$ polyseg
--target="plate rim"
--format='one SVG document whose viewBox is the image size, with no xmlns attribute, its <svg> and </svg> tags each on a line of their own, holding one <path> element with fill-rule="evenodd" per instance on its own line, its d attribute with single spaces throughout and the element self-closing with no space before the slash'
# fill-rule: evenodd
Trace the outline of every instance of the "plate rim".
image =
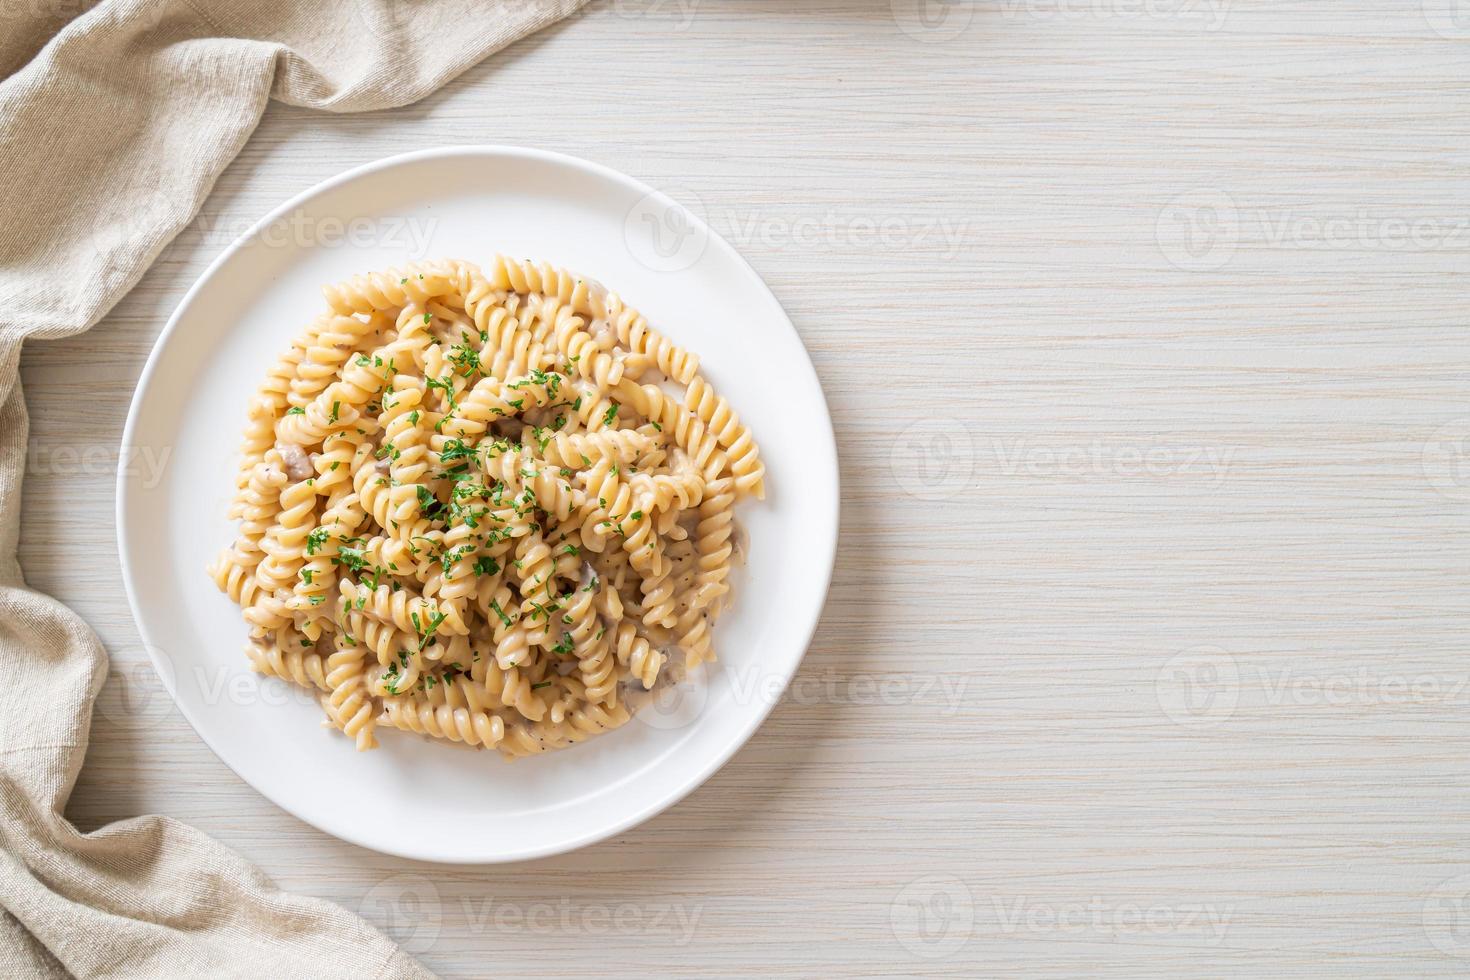
<svg viewBox="0 0 1470 980">
<path fill-rule="evenodd" d="M 572 154 L 513 144 L 466 144 L 431 148 L 392 155 L 357 165 L 312 185 L 278 205 L 242 232 L 206 266 L 181 298 L 153 343 L 133 391 L 122 433 L 116 479 L 114 516 L 122 582 L 134 624 L 154 669 L 176 708 L 218 760 L 250 789 L 295 818 L 325 834 L 373 852 L 435 864 L 478 866 L 533 860 L 574 851 L 602 841 L 644 823 L 680 802 L 726 765 L 764 723 L 804 663 L 829 598 L 841 525 L 840 461 L 826 393 L 806 345 L 779 299 L 745 257 L 702 218 L 662 191 L 614 168 Z M 795 340 L 815 382 L 820 418 L 803 419 L 805 428 L 823 435 L 830 446 L 830 507 L 821 511 L 830 515 L 821 570 L 820 598 L 799 625 L 800 652 L 783 675 L 773 696 L 763 701 L 721 749 L 682 783 L 613 823 L 557 842 L 466 858 L 446 856 L 395 843 L 385 845 L 354 832 L 330 828 L 304 815 L 290 801 L 263 789 L 236 769 L 177 693 L 155 651 L 161 650 L 148 631 L 133 580 L 138 571 L 133 553 L 138 549 L 126 520 L 130 500 L 127 458 L 146 393 L 154 381 L 161 357 L 198 293 L 232 257 L 249 245 L 260 231 L 320 195 L 370 174 L 426 160 L 456 156 L 516 158 L 529 163 L 552 163 L 579 169 L 677 209 L 707 235 L 708 247 L 720 248 L 764 290 Z"/>
</svg>

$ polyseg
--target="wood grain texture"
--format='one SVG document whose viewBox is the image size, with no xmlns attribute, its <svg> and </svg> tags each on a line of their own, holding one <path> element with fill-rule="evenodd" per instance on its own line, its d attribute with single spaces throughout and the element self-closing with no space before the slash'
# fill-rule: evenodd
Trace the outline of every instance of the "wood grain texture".
<svg viewBox="0 0 1470 980">
<path fill-rule="evenodd" d="M 752 2 L 616 0 L 507 50 L 420 105 L 342 118 L 275 106 L 187 231 L 107 320 L 82 338 L 27 347 L 22 372 L 34 418 L 21 557 L 30 582 L 75 607 L 103 636 L 115 663 L 69 815 L 85 828 L 151 811 L 186 819 L 259 863 L 281 886 L 357 908 L 445 976 L 1064 975 L 1463 975 L 1470 966 L 1470 599 L 1470 393 L 1470 113 L 1470 20 L 1452 2 L 1123 0 Z M 439 868 L 380 856 L 328 838 L 272 807 L 222 766 L 175 711 L 149 668 L 125 607 L 113 541 L 113 452 L 142 362 L 173 305 L 229 238 L 284 199 L 347 167 L 409 149 L 500 140 L 562 150 L 607 163 L 696 203 L 764 275 L 797 324 L 824 383 L 838 434 L 844 489 L 841 542 L 832 594 L 795 690 L 725 769 L 674 810 L 605 844 L 554 859 L 489 870 Z"/>
</svg>

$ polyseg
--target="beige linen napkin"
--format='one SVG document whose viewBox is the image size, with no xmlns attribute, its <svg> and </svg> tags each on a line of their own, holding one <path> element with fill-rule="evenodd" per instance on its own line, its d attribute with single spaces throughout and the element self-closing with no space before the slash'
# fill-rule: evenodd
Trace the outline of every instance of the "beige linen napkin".
<svg viewBox="0 0 1470 980">
<path fill-rule="evenodd" d="M 239 857 L 182 823 L 156 816 L 126 820 L 83 836 L 61 816 L 83 760 L 93 702 L 108 665 L 99 641 L 74 613 L 25 586 L 15 557 L 28 422 L 16 370 L 25 337 L 54 338 L 89 329 L 133 286 L 162 247 L 184 227 L 259 120 L 268 99 L 344 112 L 394 107 L 418 100 L 486 55 L 578 8 L 581 0 L 40 0 L 0 4 L 0 678 L 0 927 L 0 977 L 422 977 L 430 974 L 366 923 L 330 903 L 285 894 Z"/>
</svg>

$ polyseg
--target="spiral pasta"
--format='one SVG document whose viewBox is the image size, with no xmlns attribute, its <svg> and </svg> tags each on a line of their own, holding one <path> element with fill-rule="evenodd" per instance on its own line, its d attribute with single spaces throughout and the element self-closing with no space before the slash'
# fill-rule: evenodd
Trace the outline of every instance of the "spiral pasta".
<svg viewBox="0 0 1470 980">
<path fill-rule="evenodd" d="M 239 536 L 208 568 L 220 589 L 241 606 L 251 632 L 246 654 L 255 670 L 316 691 L 329 723 L 365 750 L 377 747 L 377 732 L 392 729 L 499 751 L 507 760 L 567 747 L 622 725 L 670 671 L 714 659 L 713 622 L 727 603 L 736 501 L 764 495 L 765 472 L 753 435 L 700 373 L 698 358 L 651 328 L 643 316 L 599 284 L 548 264 L 497 256 L 483 269 L 465 261 L 441 260 L 360 276 L 324 289 L 328 307 L 272 366 L 249 409 L 231 516 L 240 520 Z"/>
</svg>

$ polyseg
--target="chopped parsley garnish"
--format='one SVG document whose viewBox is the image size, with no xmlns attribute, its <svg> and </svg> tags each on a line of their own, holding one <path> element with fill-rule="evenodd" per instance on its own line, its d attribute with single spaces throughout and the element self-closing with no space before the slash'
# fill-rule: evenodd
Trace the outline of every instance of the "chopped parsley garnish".
<svg viewBox="0 0 1470 980">
<path fill-rule="evenodd" d="M 364 549 L 348 546 L 339 547 L 337 556 L 333 559 L 336 563 L 353 571 L 359 571 L 367 565 Z"/>
<path fill-rule="evenodd" d="M 440 612 L 431 612 L 427 624 L 421 623 L 417 614 L 410 614 L 417 632 L 422 636 L 419 646 L 421 652 L 429 643 L 438 627 L 446 620 L 447 614 Z"/>
<path fill-rule="evenodd" d="M 324 527 L 317 527 L 308 534 L 306 541 L 306 554 L 309 556 L 314 555 L 325 543 L 330 535 L 328 529 Z"/>
<path fill-rule="evenodd" d="M 466 345 L 462 344 L 453 347 L 447 360 L 457 366 L 463 375 L 467 377 L 481 369 L 481 362 L 478 353 Z"/>
<path fill-rule="evenodd" d="M 460 439 L 448 439 L 439 454 L 441 463 L 448 463 L 454 460 L 463 459 L 473 459 L 475 455 L 475 449 Z"/>
</svg>

